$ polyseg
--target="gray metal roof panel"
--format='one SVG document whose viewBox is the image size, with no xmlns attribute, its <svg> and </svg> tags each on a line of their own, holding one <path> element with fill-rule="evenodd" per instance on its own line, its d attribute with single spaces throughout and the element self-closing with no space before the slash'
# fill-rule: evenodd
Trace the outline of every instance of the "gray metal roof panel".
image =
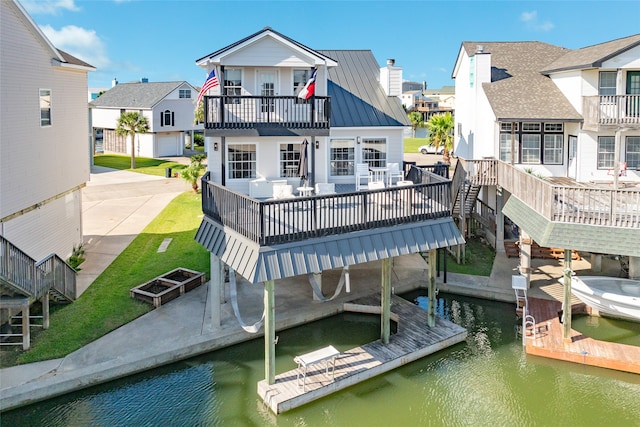
<svg viewBox="0 0 640 427">
<path fill-rule="evenodd" d="M 338 62 L 338 66 L 328 69 L 328 93 L 331 98 L 331 127 L 411 126 L 398 96 L 387 96 L 379 82 L 379 76 L 380 68 L 370 50 L 320 50 L 321 53 L 332 58 Z"/>
<path fill-rule="evenodd" d="M 126 83 L 120 83 L 110 89 L 94 100 L 89 103 L 92 107 L 118 108 L 151 109 L 173 91 L 184 84 L 195 90 L 187 81 L 180 81 L 178 82 L 150 82 L 144 83 L 140 82 Z"/>
<path fill-rule="evenodd" d="M 459 244 L 465 242 L 451 218 L 444 218 L 399 226 L 388 229 L 376 229 L 326 237 L 268 247 L 262 247 L 231 230 L 226 229 L 208 218 L 204 218 L 196 234 L 195 239 L 251 283 L 256 283 L 290 277 L 413 253 Z"/>
</svg>

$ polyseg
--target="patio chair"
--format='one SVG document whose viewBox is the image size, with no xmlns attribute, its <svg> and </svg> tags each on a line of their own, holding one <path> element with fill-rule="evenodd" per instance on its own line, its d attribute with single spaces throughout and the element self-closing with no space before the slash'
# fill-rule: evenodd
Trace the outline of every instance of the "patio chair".
<svg viewBox="0 0 640 427">
<path fill-rule="evenodd" d="M 336 194 L 335 187 L 335 183 L 316 183 L 315 188 L 315 194 L 317 195 L 321 195 Z"/>
<path fill-rule="evenodd" d="M 279 184 L 281 183 L 273 185 L 273 198 L 276 199 L 281 199 L 290 198 L 294 197 L 293 192 L 293 187 L 292 185 L 284 184 Z"/>
<path fill-rule="evenodd" d="M 355 176 L 356 180 L 356 190 L 359 191 L 362 187 L 362 180 L 365 180 L 366 184 L 365 185 L 369 184 L 371 181 L 371 177 L 369 171 L 369 167 L 367 163 L 357 163 L 356 166 Z"/>
<path fill-rule="evenodd" d="M 400 171 L 399 164 L 397 163 L 387 163 L 388 170 L 387 175 L 387 185 L 389 186 L 393 185 L 393 181 L 395 177 L 398 181 L 400 181 L 404 179 L 403 173 Z"/>
</svg>

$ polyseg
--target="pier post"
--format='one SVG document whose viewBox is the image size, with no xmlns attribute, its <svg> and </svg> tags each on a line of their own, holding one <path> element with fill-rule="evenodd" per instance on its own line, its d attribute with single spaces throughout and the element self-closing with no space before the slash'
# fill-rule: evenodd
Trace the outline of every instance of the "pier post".
<svg viewBox="0 0 640 427">
<path fill-rule="evenodd" d="M 386 258 L 382 260 L 381 277 L 381 315 L 381 339 L 384 344 L 388 344 L 390 336 L 390 312 L 391 290 L 391 258 Z"/>
<path fill-rule="evenodd" d="M 563 340 L 566 341 L 571 342 L 571 315 L 572 313 L 571 306 L 571 264 L 572 249 L 565 249 L 564 256 L 564 266 L 563 287 L 564 291 L 563 298 L 563 314 L 562 318 L 563 322 Z"/>
<path fill-rule="evenodd" d="M 270 385 L 275 384 L 275 309 L 274 286 L 274 280 L 270 280 L 265 282 L 264 302 L 265 312 L 264 330 L 265 348 L 265 381 Z"/>
<path fill-rule="evenodd" d="M 220 328 L 221 324 L 221 296 L 224 291 L 221 292 L 221 288 L 224 288 L 224 273 L 223 262 L 216 255 L 211 255 L 210 260 L 211 275 L 210 276 L 209 287 L 207 296 L 209 300 L 211 327 L 213 330 Z"/>
<path fill-rule="evenodd" d="M 436 293 L 435 288 L 436 278 L 437 270 L 436 272 L 437 249 L 431 249 L 428 253 L 428 281 L 427 286 L 428 296 L 427 319 L 427 323 L 429 327 L 435 327 L 435 307 Z"/>
</svg>

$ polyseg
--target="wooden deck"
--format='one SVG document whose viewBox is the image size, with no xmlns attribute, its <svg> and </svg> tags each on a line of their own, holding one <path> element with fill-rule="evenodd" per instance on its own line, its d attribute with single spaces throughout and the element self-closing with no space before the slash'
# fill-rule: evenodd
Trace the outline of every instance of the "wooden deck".
<svg viewBox="0 0 640 427">
<path fill-rule="evenodd" d="M 562 335 L 562 327 L 558 318 L 558 312 L 561 308 L 561 302 L 529 297 L 529 312 L 535 318 L 537 331 L 535 339 L 529 334 L 526 340 L 526 353 L 533 355 L 616 370 L 640 374 L 640 347 L 595 340 L 572 329 L 571 342 L 564 342 Z M 574 313 L 584 311 L 584 304 L 573 304 L 572 309 Z"/>
<path fill-rule="evenodd" d="M 310 368 L 307 374 L 305 390 L 297 384 L 297 369 L 277 375 L 275 384 L 269 385 L 263 380 L 258 383 L 258 394 L 265 404 L 276 414 L 295 408 L 376 376 L 384 373 L 465 340 L 467 335 L 466 329 L 446 320 L 436 317 L 436 326 L 432 328 L 427 327 L 427 312 L 414 304 L 394 295 L 391 302 L 392 318 L 398 318 L 397 333 L 391 336 L 389 344 L 385 345 L 379 340 L 342 352 L 336 360 L 333 380 L 325 374 L 325 364 L 319 364 Z M 375 307 L 380 307 L 379 295 L 355 300 L 350 303 Z"/>
</svg>

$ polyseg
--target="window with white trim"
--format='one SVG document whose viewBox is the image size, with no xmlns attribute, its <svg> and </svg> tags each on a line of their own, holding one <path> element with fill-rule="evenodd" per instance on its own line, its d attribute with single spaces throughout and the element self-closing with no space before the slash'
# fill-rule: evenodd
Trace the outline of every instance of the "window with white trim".
<svg viewBox="0 0 640 427">
<path fill-rule="evenodd" d="M 522 134 L 522 164 L 540 164 L 540 134 Z"/>
<path fill-rule="evenodd" d="M 546 164 L 563 164 L 563 134 L 544 134 L 544 140 L 543 163 Z"/>
<path fill-rule="evenodd" d="M 627 167 L 629 169 L 636 169 L 636 170 L 640 168 L 640 136 L 627 136 L 625 142 L 625 147 Z"/>
<path fill-rule="evenodd" d="M 609 169 L 614 167 L 615 136 L 599 136 L 597 146 L 597 169 Z"/>
<path fill-rule="evenodd" d="M 301 144 L 280 144 L 279 159 L 280 163 L 279 167 L 280 169 L 279 176 L 283 178 L 289 178 L 298 176 L 298 167 L 300 156 Z"/>
<path fill-rule="evenodd" d="M 499 159 L 505 162 L 511 163 L 512 135 L 511 133 L 500 133 L 499 150 Z M 515 134 L 513 148 L 514 146 L 514 157 L 513 159 L 514 163 L 519 163 L 519 149 L 518 134 Z"/>
<path fill-rule="evenodd" d="M 237 69 L 230 68 L 224 70 L 224 94 L 230 96 L 238 96 L 238 97 L 242 95 L 242 69 Z M 226 98 L 225 101 L 226 104 L 240 104 L 241 102 L 240 98 Z"/>
<path fill-rule="evenodd" d="M 354 164 L 355 154 L 355 141 L 352 139 L 332 139 L 330 142 L 330 176 L 353 176 L 355 168 Z"/>
<path fill-rule="evenodd" d="M 191 97 L 191 90 L 189 89 L 180 89 L 179 92 L 179 98 L 182 99 L 190 99 Z"/>
<path fill-rule="evenodd" d="M 598 95 L 616 95 L 616 89 L 617 71 L 600 71 L 599 78 Z"/>
<path fill-rule="evenodd" d="M 257 163 L 256 144 L 229 144 L 227 153 L 229 174 L 229 179 L 251 179 L 256 177 Z"/>
<path fill-rule="evenodd" d="M 40 124 L 42 126 L 51 126 L 52 123 L 51 118 L 51 89 L 40 89 L 39 92 Z"/>
<path fill-rule="evenodd" d="M 386 148 L 387 150 L 386 138 L 362 138 L 362 154 L 363 162 L 368 164 L 371 167 L 386 167 Z"/>
</svg>

